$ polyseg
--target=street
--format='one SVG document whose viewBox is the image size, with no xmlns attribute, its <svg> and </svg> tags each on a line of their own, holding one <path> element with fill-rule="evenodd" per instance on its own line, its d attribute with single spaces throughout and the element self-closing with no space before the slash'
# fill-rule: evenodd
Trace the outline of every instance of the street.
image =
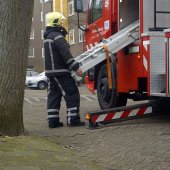
<svg viewBox="0 0 170 170">
<path fill-rule="evenodd" d="M 47 125 L 47 115 L 46 110 L 47 94 L 47 90 L 35 90 L 25 89 L 24 106 L 24 123 L 27 134 L 43 137 L 69 150 L 73 150 L 77 154 L 83 159 L 90 162 L 94 162 L 100 166 L 104 170 L 166 170 L 170 170 L 170 114 L 160 114 L 135 120 L 131 120 L 107 125 L 97 129 L 92 130 L 88 129 L 88 122 L 86 121 L 86 127 L 67 127 L 66 122 L 66 112 L 65 103 L 63 100 L 60 115 L 60 120 L 64 123 L 64 127 L 53 129 L 49 129 Z M 97 101 L 97 96 L 90 93 L 84 85 L 79 87 L 81 98 L 80 115 L 85 122 L 85 112 L 100 109 Z"/>
</svg>

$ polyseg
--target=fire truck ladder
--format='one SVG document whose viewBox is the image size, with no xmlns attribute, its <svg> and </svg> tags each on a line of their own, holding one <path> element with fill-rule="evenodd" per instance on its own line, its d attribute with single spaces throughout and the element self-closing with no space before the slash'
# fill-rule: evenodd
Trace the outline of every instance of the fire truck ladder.
<svg viewBox="0 0 170 170">
<path fill-rule="evenodd" d="M 83 73 L 95 66 L 101 62 L 106 59 L 105 51 L 103 47 L 104 44 L 108 47 L 109 53 L 110 51 L 109 55 L 114 54 L 125 47 L 138 39 L 139 39 L 139 21 L 136 21 L 113 35 L 110 37 L 104 40 L 100 43 L 95 46 L 89 50 L 80 55 L 75 58 L 76 61 L 79 62 Z M 75 79 L 79 80 L 82 78 L 75 76 L 75 74 L 73 71 L 72 76 L 76 78 Z"/>
</svg>

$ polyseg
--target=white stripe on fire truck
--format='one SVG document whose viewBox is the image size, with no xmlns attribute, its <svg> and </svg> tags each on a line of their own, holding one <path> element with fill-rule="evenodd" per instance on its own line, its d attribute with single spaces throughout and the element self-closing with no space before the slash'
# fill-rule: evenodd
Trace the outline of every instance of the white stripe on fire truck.
<svg viewBox="0 0 170 170">
<path fill-rule="evenodd" d="M 98 42 L 94 42 L 94 46 L 93 44 L 86 45 L 86 49 L 87 51 L 97 45 L 98 45 Z"/>
<path fill-rule="evenodd" d="M 96 122 L 100 122 L 104 121 L 106 117 L 108 114 L 102 114 L 104 115 L 100 115 L 97 119 Z"/>
<path fill-rule="evenodd" d="M 134 116 L 138 113 L 139 109 L 135 109 L 131 111 L 129 115 L 129 117 L 132 116 Z"/>
<path fill-rule="evenodd" d="M 113 117 L 112 119 L 117 119 L 121 117 L 124 112 L 125 111 L 120 111 L 122 112 L 116 112 Z"/>
<path fill-rule="evenodd" d="M 131 110 L 128 115 L 127 109 L 126 111 L 123 111 L 112 113 L 112 117 L 109 118 L 111 119 L 109 120 L 117 119 L 121 118 L 125 112 L 125 114 L 127 113 L 126 117 L 123 117 L 124 118 L 131 117 L 139 115 L 143 115 L 145 114 L 152 113 L 152 107 L 147 107 L 147 108 L 145 107 L 141 107 L 143 108 L 135 109 Z M 100 122 L 105 121 L 107 116 L 110 114 L 110 116 L 111 116 L 111 113 L 106 114 L 100 115 L 99 115 L 95 122 Z M 108 119 L 107 120 L 108 122 Z"/>
<path fill-rule="evenodd" d="M 148 63 L 144 55 L 143 57 L 143 64 L 146 70 L 147 72 L 148 70 Z"/>
<path fill-rule="evenodd" d="M 99 43 L 97 42 L 93 43 L 95 44 L 95 46 Z"/>
<path fill-rule="evenodd" d="M 147 60 L 145 56 L 143 56 L 143 64 L 146 70 L 147 72 L 148 70 L 148 64 Z M 147 47 L 148 44 L 149 46 L 150 42 L 149 40 L 145 40 L 147 41 L 143 41 L 143 45 L 146 51 L 148 52 Z"/>
<path fill-rule="evenodd" d="M 147 108 L 144 114 L 151 113 L 152 113 L 152 107 L 147 107 Z"/>
<path fill-rule="evenodd" d="M 93 48 L 93 46 L 94 45 L 90 44 L 90 48 Z"/>
<path fill-rule="evenodd" d="M 150 41 L 148 40 L 144 41 L 143 40 L 143 45 L 145 48 L 147 52 L 147 45 L 151 44 L 150 43 Z"/>
<path fill-rule="evenodd" d="M 88 52 L 89 48 L 88 45 L 86 45 L 86 49 Z"/>
</svg>

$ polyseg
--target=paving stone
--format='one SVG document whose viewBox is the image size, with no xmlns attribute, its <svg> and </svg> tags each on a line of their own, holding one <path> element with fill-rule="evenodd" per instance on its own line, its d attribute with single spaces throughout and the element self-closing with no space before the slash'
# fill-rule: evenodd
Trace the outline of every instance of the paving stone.
<svg viewBox="0 0 170 170">
<path fill-rule="evenodd" d="M 170 160 L 170 115 L 158 115 L 150 117 L 107 125 L 99 129 L 91 130 L 87 129 L 89 123 L 86 121 L 87 127 L 70 128 L 66 126 L 66 113 L 65 104 L 62 103 L 61 112 L 61 119 L 64 123 L 64 127 L 57 129 L 48 129 L 47 124 L 46 117 L 47 119 L 46 110 L 46 102 L 40 104 L 40 106 L 36 105 L 30 106 L 29 102 L 24 104 L 24 117 L 25 127 L 30 134 L 36 135 L 47 138 L 53 142 L 58 144 L 63 147 L 68 146 L 74 146 L 74 148 L 67 148 L 77 153 L 81 158 L 95 162 L 102 167 L 104 167 L 103 170 L 115 169 L 120 170 L 155 170 L 155 168 L 159 170 L 169 170 L 170 166 L 169 164 Z M 91 102 L 87 100 L 83 100 L 80 113 L 84 120 L 84 115 L 89 109 L 94 110 L 99 109 L 97 102 Z M 86 89 L 81 88 L 79 92 L 83 95 L 89 94 Z M 27 91 L 26 95 L 31 96 Z"/>
</svg>

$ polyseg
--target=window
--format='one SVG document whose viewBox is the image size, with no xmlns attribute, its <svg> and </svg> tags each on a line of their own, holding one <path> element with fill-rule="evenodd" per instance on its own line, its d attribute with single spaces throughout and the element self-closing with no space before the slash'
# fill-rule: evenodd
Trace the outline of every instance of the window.
<svg viewBox="0 0 170 170">
<path fill-rule="evenodd" d="M 30 39 L 34 39 L 34 29 L 31 29 L 30 38 Z"/>
<path fill-rule="evenodd" d="M 40 3 L 43 3 L 43 0 L 40 0 Z"/>
<path fill-rule="evenodd" d="M 42 57 L 43 59 L 45 55 L 44 54 L 44 48 L 42 48 Z"/>
<path fill-rule="evenodd" d="M 97 20 L 98 19 L 102 16 L 102 0 L 94 0 L 92 1 L 91 2 L 89 8 L 89 16 L 88 14 L 89 18 L 88 20 L 89 24 L 90 24 Z"/>
<path fill-rule="evenodd" d="M 44 32 L 45 31 L 41 30 L 41 38 L 44 39 Z"/>
<path fill-rule="evenodd" d="M 74 29 L 70 29 L 72 30 L 69 30 L 69 43 L 70 45 L 75 44 L 74 39 Z"/>
<path fill-rule="evenodd" d="M 74 4 L 73 0 L 72 0 L 68 2 L 68 15 L 70 16 L 74 15 Z"/>
<path fill-rule="evenodd" d="M 41 10 L 41 21 L 43 21 L 43 12 Z"/>
<path fill-rule="evenodd" d="M 30 47 L 29 49 L 28 56 L 30 58 L 34 58 L 34 48 Z"/>
<path fill-rule="evenodd" d="M 45 18 L 46 18 L 46 17 L 49 13 L 49 12 L 45 14 Z M 45 27 L 47 25 L 46 20 L 45 21 Z"/>
<path fill-rule="evenodd" d="M 49 1 L 51 0 L 44 0 L 44 4 L 45 3 Z"/>
<path fill-rule="evenodd" d="M 79 30 L 79 42 L 83 42 L 83 33 L 84 33 L 80 28 Z"/>
</svg>

